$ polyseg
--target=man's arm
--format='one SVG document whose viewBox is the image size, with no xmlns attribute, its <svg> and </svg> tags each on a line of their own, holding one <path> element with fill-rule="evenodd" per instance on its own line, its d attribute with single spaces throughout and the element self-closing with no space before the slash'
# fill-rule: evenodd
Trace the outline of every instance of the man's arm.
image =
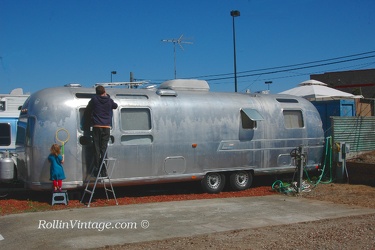
<svg viewBox="0 0 375 250">
<path fill-rule="evenodd" d="M 118 106 L 119 105 L 112 100 L 112 109 L 116 109 Z"/>
</svg>

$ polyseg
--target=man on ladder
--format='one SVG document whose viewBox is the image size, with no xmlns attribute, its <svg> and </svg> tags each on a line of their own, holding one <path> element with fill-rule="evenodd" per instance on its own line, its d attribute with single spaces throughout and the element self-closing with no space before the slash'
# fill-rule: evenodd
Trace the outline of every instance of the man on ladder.
<svg viewBox="0 0 375 250">
<path fill-rule="evenodd" d="M 100 163 L 102 163 L 106 152 L 110 136 L 110 129 L 112 125 L 113 109 L 117 109 L 118 104 L 114 102 L 111 98 L 106 92 L 103 86 L 100 85 L 96 87 L 96 95 L 92 97 L 88 104 L 86 108 L 84 117 L 89 119 L 91 123 L 93 128 L 94 154 L 94 175 L 98 177 L 98 174 L 103 177 L 107 175 L 105 172 L 105 168 L 102 168 L 103 171 L 99 172 Z"/>
<path fill-rule="evenodd" d="M 100 85 L 96 87 L 96 95 L 92 97 L 87 106 L 84 115 L 84 129 L 88 130 L 92 125 L 93 129 L 93 139 L 94 143 L 93 147 L 94 159 L 93 167 L 90 175 L 87 180 L 87 185 L 81 200 L 83 202 L 86 193 L 91 193 L 88 205 L 89 208 L 97 184 L 99 180 L 103 183 L 105 192 L 108 200 L 107 190 L 112 192 L 117 204 L 117 200 L 113 188 L 110 178 L 107 172 L 110 163 L 113 162 L 113 168 L 116 160 L 112 158 L 108 158 L 107 151 L 108 144 L 110 137 L 110 131 L 112 124 L 113 110 L 117 108 L 118 104 L 114 102 L 106 92 L 103 86 Z M 95 177 L 95 181 L 92 190 L 89 190 L 90 181 L 92 177 Z M 107 189 L 105 183 L 106 179 L 109 183 L 111 189 Z"/>
</svg>

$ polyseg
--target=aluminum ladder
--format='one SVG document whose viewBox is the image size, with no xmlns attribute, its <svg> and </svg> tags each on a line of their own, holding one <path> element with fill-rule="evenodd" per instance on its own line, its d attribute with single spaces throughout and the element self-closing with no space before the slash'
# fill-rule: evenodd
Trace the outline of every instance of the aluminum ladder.
<svg viewBox="0 0 375 250">
<path fill-rule="evenodd" d="M 97 174 L 96 175 L 94 167 L 92 167 L 91 174 L 87 176 L 86 181 L 86 186 L 80 202 L 83 203 L 86 194 L 90 194 L 90 197 L 86 207 L 90 207 L 91 202 L 96 188 L 98 183 L 98 182 L 103 185 L 107 200 L 109 200 L 108 192 L 112 193 L 116 203 L 117 206 L 119 204 L 118 203 L 113 187 L 111 180 L 111 176 L 115 166 L 116 160 L 116 158 L 107 158 L 108 146 L 105 153 L 105 156 L 102 161 L 100 165 L 100 167 Z M 106 172 L 107 176 L 101 176 L 102 169 Z M 109 184 L 109 187 L 107 187 L 107 184 Z M 89 188 L 92 186 L 92 189 Z M 93 164 L 90 165 L 93 166 Z"/>
</svg>

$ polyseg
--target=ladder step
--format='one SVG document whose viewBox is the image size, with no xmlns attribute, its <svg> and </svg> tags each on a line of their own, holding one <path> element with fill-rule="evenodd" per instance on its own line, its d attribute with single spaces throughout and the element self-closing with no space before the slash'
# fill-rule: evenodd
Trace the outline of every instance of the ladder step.
<svg viewBox="0 0 375 250">
<path fill-rule="evenodd" d="M 113 171 L 116 162 L 116 158 L 106 158 L 108 149 L 108 147 L 104 155 L 106 157 L 102 162 L 97 172 L 96 173 L 93 169 L 92 172 L 86 178 L 86 187 L 84 191 L 83 195 L 81 199 L 81 204 L 83 201 L 86 193 L 87 193 L 91 194 L 88 202 L 87 207 L 90 207 L 91 199 L 93 198 L 94 192 L 97 186 L 98 181 L 99 182 L 104 186 L 104 190 L 106 194 L 107 199 L 109 199 L 107 193 L 108 191 L 112 193 L 116 203 L 117 206 L 118 204 L 114 190 L 111 182 L 110 175 Z M 100 174 L 103 170 L 105 172 L 109 175 L 104 176 L 100 176 Z M 87 190 L 91 183 L 93 186 L 92 190 Z M 106 188 L 106 184 L 109 184 L 110 188 Z M 97 176 L 93 175 L 97 173 Z"/>
</svg>

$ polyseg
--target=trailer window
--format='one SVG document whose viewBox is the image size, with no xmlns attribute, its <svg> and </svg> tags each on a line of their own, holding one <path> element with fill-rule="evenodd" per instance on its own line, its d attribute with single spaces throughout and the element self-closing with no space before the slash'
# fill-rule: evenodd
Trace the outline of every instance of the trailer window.
<svg viewBox="0 0 375 250">
<path fill-rule="evenodd" d="M 85 112 L 86 108 L 80 108 L 79 111 L 79 127 L 81 131 L 89 130 L 90 128 L 91 125 L 92 127 L 91 117 L 88 117 L 89 113 L 88 115 L 87 113 L 85 118 Z M 114 119 L 112 115 L 112 125 L 113 123 L 113 119 Z"/>
<path fill-rule="evenodd" d="M 285 127 L 289 129 L 296 128 L 300 128 L 304 127 L 302 113 L 300 110 L 284 110 L 283 112 Z"/>
<path fill-rule="evenodd" d="M 85 116 L 85 112 L 86 108 L 80 108 L 79 111 L 79 127 L 81 131 L 82 131 L 86 130 L 89 131 L 91 126 L 92 126 L 91 118 L 90 114 L 86 114 L 86 118 Z M 112 119 L 113 121 L 113 116 Z"/>
<path fill-rule="evenodd" d="M 6 101 L 0 101 L 0 111 L 5 111 L 5 106 L 6 108 L 5 102 Z"/>
<path fill-rule="evenodd" d="M 84 114 L 85 108 L 80 108 L 79 111 L 79 122 L 80 120 L 79 126 L 81 131 L 85 130 L 84 129 L 84 122 L 85 124 Z"/>
<path fill-rule="evenodd" d="M 80 99 L 91 99 L 94 95 L 95 97 L 95 93 L 76 93 L 76 97 Z"/>
<path fill-rule="evenodd" d="M 28 119 L 26 131 L 26 146 L 32 146 L 33 144 L 34 133 L 35 125 L 36 121 L 34 117 L 28 117 Z"/>
<path fill-rule="evenodd" d="M 242 128 L 245 129 L 253 129 L 257 127 L 257 121 L 261 120 L 265 120 L 264 119 L 260 113 L 257 110 L 253 109 L 252 109 L 245 108 L 241 109 L 241 116 Z"/>
<path fill-rule="evenodd" d="M 122 108 L 121 111 L 121 126 L 122 130 L 150 130 L 151 128 L 151 124 L 150 109 L 146 108 Z"/>
<path fill-rule="evenodd" d="M 16 145 L 21 145 L 23 146 L 25 142 L 26 132 L 24 127 L 20 126 L 18 126 L 17 129 L 16 141 Z"/>
<path fill-rule="evenodd" d="M 11 127 L 9 123 L 0 123 L 0 146 L 9 146 L 11 143 Z"/>
<path fill-rule="evenodd" d="M 146 95 L 139 95 L 123 94 L 116 94 L 116 97 L 119 99 L 148 99 L 148 96 Z"/>
<path fill-rule="evenodd" d="M 284 99 L 280 98 L 277 98 L 276 100 L 281 103 L 298 103 L 298 100 L 294 99 L 286 99 L 282 98 Z"/>
</svg>

